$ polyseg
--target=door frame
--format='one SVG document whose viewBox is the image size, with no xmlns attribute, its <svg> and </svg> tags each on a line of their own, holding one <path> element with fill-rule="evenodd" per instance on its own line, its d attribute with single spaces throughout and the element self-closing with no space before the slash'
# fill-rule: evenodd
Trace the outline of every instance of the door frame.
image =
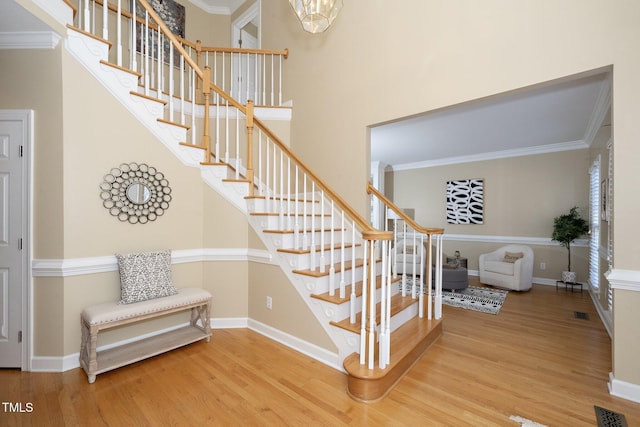
<svg viewBox="0 0 640 427">
<path fill-rule="evenodd" d="M 22 175 L 23 191 L 22 198 L 23 212 L 28 213 L 22 226 L 23 248 L 22 256 L 23 260 L 22 293 L 22 332 L 21 371 L 31 371 L 33 355 L 32 310 L 33 304 L 32 295 L 33 283 L 30 266 L 33 258 L 33 238 L 31 230 L 33 229 L 33 214 L 32 210 L 33 202 L 33 157 L 34 135 L 34 110 L 25 110 L 3 109 L 0 112 L 0 119 L 8 121 L 18 121 L 22 122 L 23 138 L 23 156 L 25 160 Z"/>
<path fill-rule="evenodd" d="M 238 41 L 240 37 L 240 32 L 243 27 L 257 17 L 259 22 L 258 29 L 258 35 L 257 42 L 258 48 L 261 48 L 261 0 L 256 0 L 255 2 L 236 18 L 235 18 L 231 24 L 231 37 L 232 47 L 239 48 Z"/>
</svg>

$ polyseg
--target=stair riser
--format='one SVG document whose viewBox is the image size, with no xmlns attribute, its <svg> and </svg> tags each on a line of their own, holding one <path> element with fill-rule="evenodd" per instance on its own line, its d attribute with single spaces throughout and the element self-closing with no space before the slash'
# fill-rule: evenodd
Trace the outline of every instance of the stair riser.
<svg viewBox="0 0 640 427">
<path fill-rule="evenodd" d="M 296 247 L 295 243 L 298 238 L 298 247 L 302 247 L 303 240 L 304 236 L 300 232 L 296 238 L 295 233 L 264 233 L 265 237 L 272 240 L 273 243 L 276 248 L 293 249 Z M 310 245 L 313 241 L 317 247 L 322 244 L 321 234 L 324 233 L 324 245 L 327 245 L 331 242 L 330 237 L 330 232 L 313 232 L 315 233 L 307 232 L 307 238 Z M 339 242 L 341 237 L 340 232 L 334 232 L 334 242 Z"/>
<path fill-rule="evenodd" d="M 312 267 L 312 259 L 314 260 L 313 265 L 317 267 L 317 266 L 321 265 L 321 260 L 323 254 L 318 250 L 312 254 L 310 253 L 300 254 L 280 253 L 285 259 L 288 265 L 293 269 L 304 270 Z M 341 263 L 342 249 L 336 249 L 332 251 L 326 250 L 324 251 L 324 259 L 326 264 L 331 264 L 331 256 L 333 253 L 333 263 Z M 345 248 L 344 254 L 345 262 L 344 260 L 345 267 L 350 267 L 352 264 L 352 247 Z M 356 259 L 363 257 L 359 246 L 356 250 Z"/>
<path fill-rule="evenodd" d="M 331 218 L 327 217 L 322 218 L 318 216 L 314 217 L 307 216 L 307 217 L 302 216 L 288 215 L 283 214 L 281 215 L 271 215 L 267 216 L 257 215 L 253 215 L 260 219 L 260 226 L 264 229 L 294 230 L 297 229 L 302 233 L 306 227 L 307 230 L 320 228 L 327 229 L 331 228 Z M 334 222 L 333 229 L 341 229 L 340 224 Z M 345 237 L 351 237 L 349 232 L 349 235 L 345 229 Z"/>
<path fill-rule="evenodd" d="M 326 276 L 314 277 L 303 274 L 294 273 L 295 279 L 301 282 L 310 294 L 317 294 L 317 295 L 329 292 L 330 276 L 328 269 Z M 362 281 L 363 275 L 363 271 L 362 267 L 358 267 L 355 269 L 354 280 L 352 277 L 352 270 L 350 269 L 346 271 L 344 280 L 347 285 L 355 281 L 356 283 Z M 336 290 L 341 282 L 341 273 L 336 271 L 334 278 L 334 284 Z M 380 274 L 380 266 L 379 263 L 376 267 L 376 274 Z M 397 289 L 396 284 L 391 285 Z M 366 277 L 371 277 L 368 273 Z"/>
<path fill-rule="evenodd" d="M 327 321 L 333 321 L 338 322 L 349 317 L 350 315 L 350 300 L 349 300 L 341 304 L 335 304 L 325 301 L 321 301 Z M 412 315 L 405 314 L 404 317 L 400 318 L 395 321 L 396 325 L 395 328 L 400 326 L 410 318 L 414 317 L 417 313 L 417 311 Z M 356 299 L 356 306 L 357 312 L 361 312 L 362 302 L 362 297 L 359 295 Z M 377 304 L 381 301 L 381 289 L 376 289 L 375 300 Z M 395 287 L 392 286 L 391 291 L 391 296 L 397 295 L 397 290 L 393 291 Z M 402 316 L 402 311 L 393 317 Z M 339 289 L 336 289 L 335 294 L 339 296 Z M 345 297 L 349 298 L 348 290 Z M 393 326 L 393 319 L 392 324 Z"/>
</svg>

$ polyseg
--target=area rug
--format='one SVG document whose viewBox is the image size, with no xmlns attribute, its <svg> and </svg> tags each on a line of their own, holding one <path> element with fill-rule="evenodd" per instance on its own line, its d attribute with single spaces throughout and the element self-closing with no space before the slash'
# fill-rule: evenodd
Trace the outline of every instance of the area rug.
<svg viewBox="0 0 640 427">
<path fill-rule="evenodd" d="M 442 295 L 442 303 L 446 305 L 492 314 L 498 314 L 506 298 L 508 291 L 498 289 L 470 286 L 465 289 L 452 292 L 443 290 Z M 406 289 L 409 293 L 411 290 L 412 279 L 407 279 Z M 401 290 L 401 281 L 398 288 Z"/>
<path fill-rule="evenodd" d="M 504 290 L 470 286 L 465 289 L 454 292 L 443 291 L 442 303 L 451 306 L 492 314 L 498 314 L 506 298 L 508 291 Z"/>
</svg>

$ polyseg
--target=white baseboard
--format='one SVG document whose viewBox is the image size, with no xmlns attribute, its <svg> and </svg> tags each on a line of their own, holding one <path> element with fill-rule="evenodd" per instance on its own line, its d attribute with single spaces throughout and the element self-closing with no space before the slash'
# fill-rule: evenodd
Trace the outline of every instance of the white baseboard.
<svg viewBox="0 0 640 427">
<path fill-rule="evenodd" d="M 210 318 L 211 329 L 227 329 L 248 328 L 310 357 L 335 369 L 343 371 L 338 354 L 334 353 L 257 321 L 246 318 Z M 62 357 L 39 356 L 33 357 L 31 364 L 31 372 L 63 372 L 80 367 L 79 360 L 79 351 Z M 187 326 L 186 322 L 174 326 L 106 345 L 98 347 L 97 352 L 137 341 Z"/>
<path fill-rule="evenodd" d="M 248 328 L 269 338 L 310 357 L 320 362 L 337 370 L 345 372 L 339 359 L 339 355 L 329 351 L 316 345 L 302 340 L 298 338 L 257 321 L 249 319 Z"/>
<path fill-rule="evenodd" d="M 615 379 L 612 372 L 609 375 L 609 381 L 608 386 L 610 394 L 618 397 L 640 403 L 640 385 L 634 384 L 619 380 Z"/>
<path fill-rule="evenodd" d="M 210 318 L 210 327 L 213 329 L 227 329 L 248 328 L 249 318 Z"/>
</svg>

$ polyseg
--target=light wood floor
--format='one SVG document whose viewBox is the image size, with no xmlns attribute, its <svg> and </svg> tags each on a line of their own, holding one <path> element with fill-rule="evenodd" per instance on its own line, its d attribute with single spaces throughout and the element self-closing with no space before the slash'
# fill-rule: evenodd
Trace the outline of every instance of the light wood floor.
<svg viewBox="0 0 640 427">
<path fill-rule="evenodd" d="M 63 373 L 23 373 L 13 370 L 0 370 L 0 401 L 32 403 L 32 413 L 8 414 L 0 406 L 0 425 L 49 426 L 137 426 L 154 425 L 189 426 L 201 425 L 232 426 L 326 425 L 417 426 L 518 426 L 508 418 L 515 415 L 551 426 L 597 426 L 593 405 L 625 414 L 629 426 L 640 426 L 640 404 L 609 396 L 607 388 L 608 375 L 611 370 L 610 340 L 597 315 L 588 294 L 573 293 L 535 284 L 531 291 L 524 293 L 510 292 L 500 313 L 496 316 L 444 306 L 444 334 L 384 400 L 369 405 L 350 400 L 345 391 L 346 379 L 343 374 L 249 330 L 215 330 L 211 343 L 199 343 L 98 376 L 95 384 L 89 385 L 85 375 L 79 368 Z M 574 311 L 587 312 L 589 320 L 575 319 Z"/>
</svg>

